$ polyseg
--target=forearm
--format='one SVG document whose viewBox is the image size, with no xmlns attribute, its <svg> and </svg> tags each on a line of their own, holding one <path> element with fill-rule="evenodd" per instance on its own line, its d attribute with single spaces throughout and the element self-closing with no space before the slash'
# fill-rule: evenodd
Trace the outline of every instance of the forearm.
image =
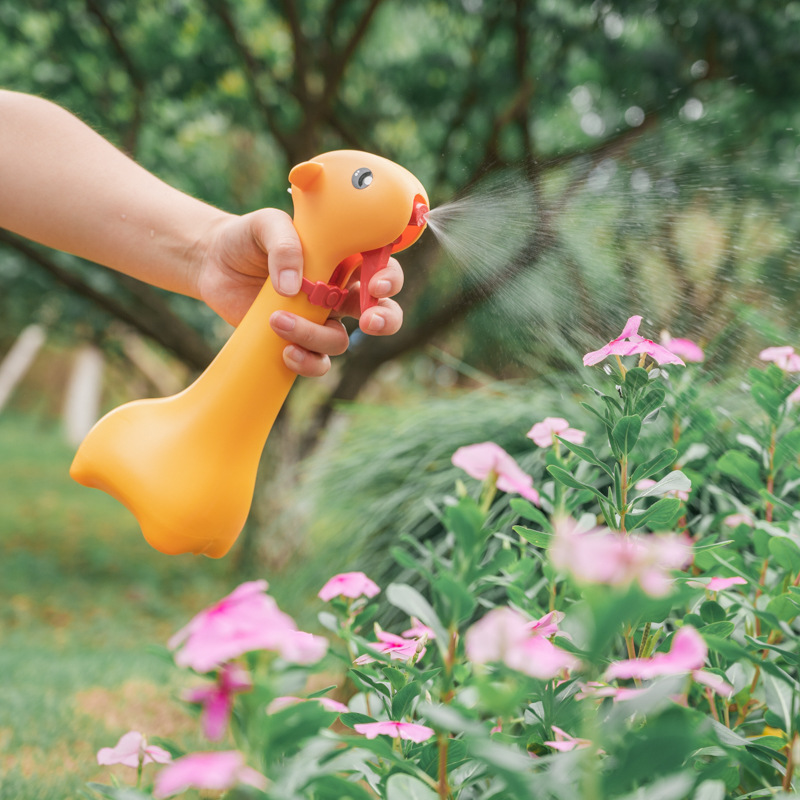
<svg viewBox="0 0 800 800">
<path fill-rule="evenodd" d="M 118 151 L 114 146 L 62 108 L 41 99 L 0 90 L 0 226 L 25 237 L 96 262 L 171 291 L 197 296 L 196 276 L 197 252 L 202 239 L 228 215 L 167 185 Z"/>
</svg>

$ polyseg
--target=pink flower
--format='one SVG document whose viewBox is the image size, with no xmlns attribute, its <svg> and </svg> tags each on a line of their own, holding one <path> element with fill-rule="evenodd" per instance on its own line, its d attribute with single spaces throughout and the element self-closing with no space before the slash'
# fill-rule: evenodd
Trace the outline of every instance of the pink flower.
<svg viewBox="0 0 800 800">
<path fill-rule="evenodd" d="M 216 751 L 190 754 L 177 759 L 158 773 L 155 780 L 154 798 L 166 798 L 193 788 L 201 790 L 224 791 L 241 784 L 247 784 L 263 791 L 267 788 L 267 780 L 262 774 L 251 768 L 246 766 L 242 754 L 237 751 Z"/>
<path fill-rule="evenodd" d="M 637 481 L 634 488 L 638 491 L 644 491 L 656 485 L 657 481 L 647 478 Z M 689 492 L 684 490 L 677 489 L 673 490 L 669 490 L 663 494 L 666 496 L 672 496 L 684 501 L 688 501 L 689 497 Z"/>
<path fill-rule="evenodd" d="M 111 748 L 107 747 L 99 750 L 97 754 L 97 761 L 99 765 L 109 765 L 120 764 L 137 769 L 141 766 L 154 762 L 164 764 L 171 761 L 171 756 L 169 752 L 157 746 L 147 744 L 145 737 L 137 731 L 130 731 L 122 736 L 115 747 Z"/>
<path fill-rule="evenodd" d="M 768 347 L 759 353 L 760 360 L 772 362 L 785 371 L 791 373 L 800 371 L 800 355 L 796 354 L 793 347 L 789 346 Z"/>
<path fill-rule="evenodd" d="M 563 752 L 567 752 L 575 749 L 579 749 L 587 747 L 591 745 L 591 741 L 586 739 L 582 739 L 571 736 L 561 729 L 551 724 L 551 728 L 555 736 L 555 740 L 549 741 L 545 741 L 544 744 L 556 750 Z"/>
<path fill-rule="evenodd" d="M 796 402 L 800 401 L 800 384 L 786 397 L 786 402 L 790 405 Z"/>
<path fill-rule="evenodd" d="M 284 708 L 298 703 L 309 702 L 318 702 L 326 711 L 338 713 L 345 713 L 349 711 L 347 706 L 331 698 L 326 697 L 308 698 L 309 699 L 292 696 L 282 696 L 274 699 L 267 707 L 266 712 L 270 714 L 276 713 Z"/>
<path fill-rule="evenodd" d="M 663 332 L 661 336 L 661 344 L 671 352 L 685 361 L 699 363 L 703 361 L 705 357 L 704 352 L 697 343 L 689 339 L 683 338 L 672 338 L 667 332 Z"/>
<path fill-rule="evenodd" d="M 412 627 L 402 633 L 403 637 L 409 638 L 420 639 L 424 637 L 429 641 L 436 639 L 434 631 L 427 626 L 420 622 L 417 618 L 412 616 L 411 621 Z"/>
<path fill-rule="evenodd" d="M 533 621 L 526 624 L 527 630 L 533 635 L 537 636 L 550 637 L 559 631 L 558 627 L 565 617 L 564 612 L 558 611 L 551 611 L 539 619 Z"/>
<path fill-rule="evenodd" d="M 326 602 L 336 597 L 341 596 L 353 599 L 363 596 L 370 598 L 380 593 L 380 588 L 362 572 L 349 572 L 336 575 L 326 582 L 318 594 L 319 598 Z"/>
<path fill-rule="evenodd" d="M 267 582 L 261 580 L 242 584 L 228 596 L 196 616 L 170 639 L 169 648 L 178 650 L 175 660 L 179 666 L 188 667 L 198 672 L 208 672 L 247 652 L 263 649 L 277 651 L 284 659 L 300 663 L 312 663 L 319 660 L 327 650 L 327 641 L 323 638 L 299 632 L 292 618 L 279 610 L 273 598 L 266 594 Z"/>
<path fill-rule="evenodd" d="M 387 735 L 393 737 L 412 741 L 416 743 L 420 743 L 429 739 L 435 735 L 435 731 L 429 727 L 421 724 L 389 721 L 382 721 L 378 722 L 354 724 L 354 730 L 365 735 L 367 739 L 374 739 L 379 735 Z"/>
<path fill-rule="evenodd" d="M 698 632 L 690 626 L 684 626 L 674 636 L 669 653 L 658 653 L 647 659 L 630 659 L 612 663 L 606 672 L 606 678 L 610 680 L 616 678 L 629 678 L 650 679 L 657 676 L 678 674 L 702 668 L 707 654 L 707 646 Z"/>
<path fill-rule="evenodd" d="M 734 527 L 743 524 L 753 527 L 754 525 L 754 520 L 748 513 L 736 513 L 735 514 L 731 514 L 725 517 L 723 521 L 727 526 Z"/>
<path fill-rule="evenodd" d="M 541 680 L 549 680 L 558 676 L 566 670 L 577 668 L 579 662 L 573 655 L 559 648 L 546 638 L 539 636 L 534 636 L 521 642 L 508 653 L 505 660 L 507 666 L 531 677 Z"/>
<path fill-rule="evenodd" d="M 484 664 L 498 662 L 537 679 L 547 680 L 577 666 L 578 662 L 572 655 L 552 644 L 545 636 L 557 632 L 557 621 L 553 613 L 547 615 L 540 620 L 531 622 L 518 612 L 508 607 L 500 607 L 491 610 L 467 630 L 465 637 L 466 658 L 474 663 Z"/>
<path fill-rule="evenodd" d="M 569 427 L 567 420 L 560 418 L 547 417 L 542 421 L 533 425 L 527 436 L 537 445 L 543 448 L 551 446 L 556 442 L 555 436 L 559 436 L 564 439 L 575 444 L 583 444 L 586 434 L 585 432 L 580 430 Z"/>
<path fill-rule="evenodd" d="M 691 546 L 685 537 L 674 535 L 658 535 L 640 536 L 620 534 L 601 528 L 581 533 L 572 518 L 563 518 L 555 522 L 555 534 L 549 552 L 551 562 L 559 569 L 569 573 L 581 584 L 604 584 L 617 587 L 626 587 L 637 581 L 644 592 L 655 597 L 663 596 L 669 592 L 673 582 L 670 572 L 685 567 L 692 559 Z"/>
<path fill-rule="evenodd" d="M 247 671 L 235 664 L 228 662 L 218 671 L 216 684 L 209 687 L 201 687 L 189 690 L 184 694 L 184 698 L 187 702 L 203 704 L 202 725 L 205 736 L 211 741 L 220 741 L 224 736 L 233 706 L 233 698 L 236 693 L 250 690 L 252 685 Z"/>
<path fill-rule="evenodd" d="M 452 456 L 452 464 L 462 469 L 473 478 L 484 481 L 492 474 L 496 475 L 496 487 L 503 491 L 519 494 L 537 505 L 541 502 L 538 493 L 533 487 L 533 479 L 523 472 L 515 460 L 502 448 L 491 441 L 459 448 Z"/>
<path fill-rule="evenodd" d="M 623 356 L 638 354 L 647 354 L 660 364 L 674 364 L 685 365 L 681 359 L 665 347 L 642 337 L 637 333 L 642 320 L 642 316 L 634 316 L 629 318 L 620 336 L 598 350 L 586 354 L 583 359 L 584 366 L 592 366 L 602 361 L 610 355 Z"/>
<path fill-rule="evenodd" d="M 379 642 L 370 644 L 370 648 L 376 652 L 387 655 L 393 660 L 397 660 L 407 662 L 413 659 L 417 660 L 425 654 L 426 650 L 420 639 L 408 639 L 377 629 L 376 635 Z M 367 654 L 358 657 L 354 663 L 360 665 L 371 663 L 377 660 Z"/>
<path fill-rule="evenodd" d="M 723 591 L 735 585 L 747 585 L 747 580 L 739 576 L 735 576 L 733 577 L 712 577 L 706 587 L 709 591 Z"/>
<path fill-rule="evenodd" d="M 609 680 L 623 678 L 637 678 L 645 680 L 660 676 L 690 673 L 696 681 L 707 685 L 721 694 L 730 695 L 733 690 L 725 681 L 713 674 L 702 670 L 707 654 L 707 646 L 699 633 L 691 626 L 685 626 L 674 634 L 669 653 L 658 653 L 649 658 L 623 660 L 611 664 L 604 675 Z"/>
</svg>

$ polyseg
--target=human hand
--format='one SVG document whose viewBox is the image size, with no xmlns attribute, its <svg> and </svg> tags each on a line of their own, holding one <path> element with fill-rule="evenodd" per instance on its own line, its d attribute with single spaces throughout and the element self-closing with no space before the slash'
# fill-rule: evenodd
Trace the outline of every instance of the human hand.
<svg viewBox="0 0 800 800">
<path fill-rule="evenodd" d="M 225 215 L 209 231 L 204 242 L 199 245 L 199 264 L 195 275 L 196 295 L 229 323 L 237 326 L 255 299 L 268 275 L 279 295 L 291 296 L 299 292 L 302 275 L 302 248 L 290 217 L 278 209 L 262 209 L 243 216 Z M 360 330 L 372 335 L 392 335 L 402 326 L 402 309 L 392 298 L 403 286 L 403 272 L 398 262 L 391 257 L 387 267 L 374 275 L 370 283 L 370 294 L 379 299 L 377 304 L 360 315 L 357 275 L 348 287 L 351 291 L 341 310 L 321 325 L 287 312 L 275 312 L 270 319 L 271 328 L 289 343 L 283 354 L 285 364 L 300 376 L 319 377 L 330 369 L 330 356 L 344 354 L 349 344 L 348 334 L 338 318 L 347 316 L 359 319 Z"/>
</svg>

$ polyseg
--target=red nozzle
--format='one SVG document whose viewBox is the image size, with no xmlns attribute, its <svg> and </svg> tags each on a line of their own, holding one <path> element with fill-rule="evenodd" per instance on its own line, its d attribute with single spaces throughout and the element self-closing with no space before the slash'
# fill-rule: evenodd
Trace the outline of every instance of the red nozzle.
<svg viewBox="0 0 800 800">
<path fill-rule="evenodd" d="M 426 219 L 427 215 L 430 211 L 429 207 L 424 203 L 418 201 L 414 206 L 409 224 L 410 225 L 421 227 L 426 224 Z"/>
</svg>

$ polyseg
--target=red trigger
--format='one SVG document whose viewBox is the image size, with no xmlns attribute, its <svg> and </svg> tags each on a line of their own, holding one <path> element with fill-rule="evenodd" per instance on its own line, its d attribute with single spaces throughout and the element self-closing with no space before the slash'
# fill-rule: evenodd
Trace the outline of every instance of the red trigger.
<svg viewBox="0 0 800 800">
<path fill-rule="evenodd" d="M 363 261 L 361 266 L 360 281 L 360 300 L 361 314 L 365 311 L 378 303 L 378 299 L 369 293 L 369 284 L 373 276 L 388 265 L 388 261 L 392 251 L 393 243 L 380 248 L 373 250 L 366 251 L 362 253 Z"/>
</svg>

